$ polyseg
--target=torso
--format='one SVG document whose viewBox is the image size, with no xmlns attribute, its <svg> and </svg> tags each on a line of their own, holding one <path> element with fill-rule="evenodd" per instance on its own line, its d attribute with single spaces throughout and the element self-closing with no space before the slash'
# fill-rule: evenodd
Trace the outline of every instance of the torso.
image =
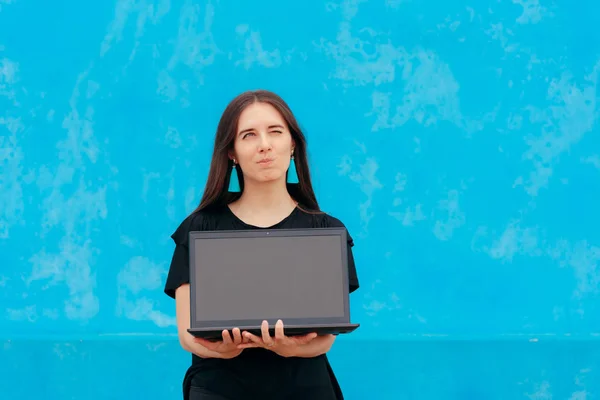
<svg viewBox="0 0 600 400">
<path fill-rule="evenodd" d="M 271 399 L 271 394 L 290 390 L 295 394 L 302 388 L 306 389 L 316 385 L 329 392 L 327 400 L 342 399 L 342 394 L 326 355 L 310 358 L 283 358 L 268 350 L 262 349 L 246 349 L 238 356 L 230 360 L 214 359 L 202 359 L 192 354 L 192 364 L 186 376 L 185 386 L 202 387 L 232 395 L 236 385 L 240 385 L 239 390 L 249 391 L 258 390 L 263 397 Z M 312 228 L 343 226 L 339 220 L 325 213 L 319 212 L 307 212 L 298 207 L 294 208 L 289 214 L 271 226 L 257 226 L 242 221 L 227 205 L 209 211 L 202 211 L 192 215 L 180 226 L 180 230 L 192 231 L 203 230 L 277 229 Z"/>
</svg>

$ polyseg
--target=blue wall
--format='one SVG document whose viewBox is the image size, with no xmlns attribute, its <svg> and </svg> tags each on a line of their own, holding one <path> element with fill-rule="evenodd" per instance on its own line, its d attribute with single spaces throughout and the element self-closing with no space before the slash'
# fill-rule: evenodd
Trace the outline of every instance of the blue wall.
<svg viewBox="0 0 600 400">
<path fill-rule="evenodd" d="M 363 326 L 355 333 L 339 338 L 330 356 L 348 399 L 590 399 L 600 397 L 600 140 L 599 136 L 600 4 L 592 1 L 521 0 L 501 1 L 386 0 L 329 2 L 136 0 L 84 1 L 0 0 L 0 398 L 36 399 L 47 389 L 46 399 L 178 399 L 189 358 L 177 345 L 173 301 L 161 293 L 173 246 L 168 235 L 198 202 L 205 179 L 215 126 L 226 103 L 239 92 L 259 87 L 277 91 L 289 102 L 306 131 L 317 193 L 323 208 L 344 221 L 357 241 L 355 249 L 362 288 L 351 297 L 353 318 Z"/>
</svg>

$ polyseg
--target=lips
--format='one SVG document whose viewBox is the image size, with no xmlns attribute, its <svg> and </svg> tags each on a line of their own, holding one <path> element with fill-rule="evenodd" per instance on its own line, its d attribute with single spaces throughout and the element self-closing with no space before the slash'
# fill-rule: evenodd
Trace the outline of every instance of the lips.
<svg viewBox="0 0 600 400">
<path fill-rule="evenodd" d="M 274 161 L 273 159 L 269 158 L 265 159 L 263 159 L 258 162 L 260 164 L 268 164 L 272 162 L 273 161 Z"/>
</svg>

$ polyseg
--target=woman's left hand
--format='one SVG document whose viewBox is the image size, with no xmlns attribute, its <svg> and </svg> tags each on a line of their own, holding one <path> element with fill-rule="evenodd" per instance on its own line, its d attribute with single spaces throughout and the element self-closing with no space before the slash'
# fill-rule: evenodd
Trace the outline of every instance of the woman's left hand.
<svg viewBox="0 0 600 400">
<path fill-rule="evenodd" d="M 315 338 L 317 337 L 317 333 L 311 333 L 299 336 L 285 336 L 284 331 L 284 326 L 282 321 L 278 320 L 275 326 L 275 336 L 271 337 L 269 333 L 269 326 L 267 321 L 263 321 L 261 325 L 261 337 L 252 334 L 244 330 L 243 335 L 244 339 L 250 343 L 243 343 L 238 345 L 238 349 L 253 348 L 264 348 L 272 351 L 283 357 L 292 357 L 296 355 L 299 348 L 300 347 L 307 344 Z"/>
</svg>

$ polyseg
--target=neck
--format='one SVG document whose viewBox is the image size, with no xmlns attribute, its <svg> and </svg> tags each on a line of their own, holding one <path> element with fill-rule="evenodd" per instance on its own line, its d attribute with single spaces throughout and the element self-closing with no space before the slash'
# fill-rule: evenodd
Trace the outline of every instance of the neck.
<svg viewBox="0 0 600 400">
<path fill-rule="evenodd" d="M 282 181 L 263 183 L 248 181 L 244 183 L 244 190 L 241 196 L 237 202 L 240 207 L 254 210 L 256 212 L 270 212 L 288 209 L 295 206 L 295 202 L 288 192 L 286 186 L 286 182 Z"/>
</svg>

